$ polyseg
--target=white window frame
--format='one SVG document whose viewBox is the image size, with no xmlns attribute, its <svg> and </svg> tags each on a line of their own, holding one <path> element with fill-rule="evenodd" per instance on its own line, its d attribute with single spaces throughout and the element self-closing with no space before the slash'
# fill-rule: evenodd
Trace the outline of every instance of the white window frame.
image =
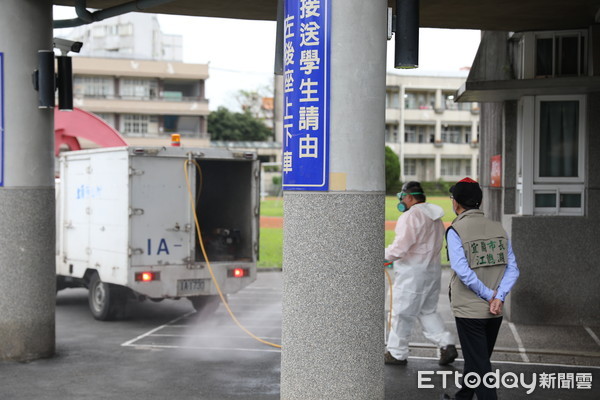
<svg viewBox="0 0 600 400">
<path fill-rule="evenodd" d="M 581 57 L 578 57 L 578 64 L 580 67 L 578 70 L 578 76 L 585 76 L 589 75 L 588 56 L 590 45 L 588 31 L 584 29 L 578 30 L 551 31 L 529 32 L 524 33 L 521 43 L 522 55 L 522 74 L 521 79 L 531 79 L 540 78 L 545 79 L 540 76 L 536 76 L 537 39 L 553 39 L 552 67 L 552 75 L 547 78 L 560 77 L 564 75 L 557 75 L 557 68 L 555 64 L 556 56 L 555 42 L 557 37 L 566 37 L 578 35 L 578 44 L 583 37 L 584 41 L 583 56 L 584 56 L 583 63 L 579 64 L 581 61 Z M 579 46 L 578 51 L 578 56 L 581 49 Z"/>
<path fill-rule="evenodd" d="M 518 115 L 517 167 L 517 213 L 523 215 L 582 216 L 586 214 L 586 194 L 587 180 L 585 167 L 586 163 L 586 142 L 587 130 L 586 126 L 587 106 L 587 97 L 583 95 L 555 95 L 551 96 L 523 96 L 519 102 Z M 539 130 L 540 102 L 545 101 L 579 101 L 579 112 L 578 177 L 539 177 Z M 581 194 L 581 206 L 577 208 L 560 208 L 560 194 Z M 554 193 L 556 197 L 556 207 L 535 207 L 535 195 Z"/>
<path fill-rule="evenodd" d="M 405 158 L 404 161 L 403 170 L 404 168 L 404 174 L 407 176 L 417 176 L 417 159 L 413 158 Z M 407 173 L 409 172 L 409 168 L 410 168 L 410 172 L 414 172 L 412 173 Z"/>
<path fill-rule="evenodd" d="M 583 215 L 583 210 L 585 210 L 585 185 L 534 185 L 533 200 L 534 202 L 533 207 L 534 215 L 551 215 L 574 216 L 579 216 Z M 579 194 L 581 197 L 581 203 L 579 208 L 569 207 L 560 207 L 560 194 Z M 556 203 L 555 207 L 535 207 L 535 194 L 554 194 L 556 197 Z"/>
<path fill-rule="evenodd" d="M 535 137 L 534 148 L 535 152 L 534 171 L 534 183 L 583 183 L 585 171 L 585 134 L 586 96 L 580 95 L 568 95 L 566 96 L 537 96 L 535 100 Z M 541 177 L 539 169 L 540 156 L 539 152 L 540 140 L 540 115 L 542 102 L 553 102 L 573 101 L 579 101 L 579 116 L 578 125 L 579 129 L 578 148 L 578 172 L 576 177 Z"/>
</svg>

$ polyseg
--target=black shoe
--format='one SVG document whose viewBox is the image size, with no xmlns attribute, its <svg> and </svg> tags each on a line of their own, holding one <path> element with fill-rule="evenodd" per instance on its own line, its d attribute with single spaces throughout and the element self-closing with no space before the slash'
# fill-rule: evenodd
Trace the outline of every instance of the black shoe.
<svg viewBox="0 0 600 400">
<path fill-rule="evenodd" d="M 447 345 L 447 346 L 440 348 L 440 354 L 439 365 L 447 365 L 453 362 L 458 356 L 458 354 L 455 345 Z"/>
<path fill-rule="evenodd" d="M 384 355 L 384 360 L 385 364 L 392 365 L 407 365 L 407 359 L 404 359 L 402 360 L 394 358 L 390 353 L 386 351 Z"/>
</svg>

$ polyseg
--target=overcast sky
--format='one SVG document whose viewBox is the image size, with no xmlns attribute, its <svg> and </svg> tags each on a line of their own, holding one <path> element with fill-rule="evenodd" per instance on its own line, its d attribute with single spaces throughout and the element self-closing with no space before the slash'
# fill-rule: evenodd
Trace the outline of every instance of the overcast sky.
<svg viewBox="0 0 600 400">
<path fill-rule="evenodd" d="M 272 85 L 274 57 L 276 23 L 268 21 L 253 21 L 216 18 L 158 15 L 159 20 L 163 33 L 183 35 L 183 61 L 191 63 L 209 63 L 209 78 L 206 84 L 206 94 L 210 101 L 210 109 L 214 110 L 221 105 L 234 109 L 238 107 L 234 97 L 239 89 L 254 90 L 260 87 Z M 471 65 L 479 44 L 480 32 L 471 30 L 420 29 L 419 71 L 446 72 L 454 72 Z M 55 19 L 71 18 L 75 17 L 74 8 L 54 6 Z M 392 39 L 388 44 L 387 70 L 393 71 L 394 44 Z"/>
</svg>

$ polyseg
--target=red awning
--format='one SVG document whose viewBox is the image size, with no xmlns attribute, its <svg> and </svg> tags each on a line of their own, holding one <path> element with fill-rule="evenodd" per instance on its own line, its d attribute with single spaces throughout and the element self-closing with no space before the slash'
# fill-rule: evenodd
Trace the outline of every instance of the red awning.
<svg viewBox="0 0 600 400">
<path fill-rule="evenodd" d="M 127 146 L 126 142 L 119 132 L 95 115 L 80 109 L 76 108 L 69 112 L 65 111 L 60 111 L 55 107 L 54 111 L 55 123 L 55 155 L 58 155 L 60 149 L 63 144 L 67 146 L 70 150 L 80 150 L 81 148 L 78 138 L 82 138 L 93 142 L 97 144 L 101 147 L 112 147 Z"/>
</svg>

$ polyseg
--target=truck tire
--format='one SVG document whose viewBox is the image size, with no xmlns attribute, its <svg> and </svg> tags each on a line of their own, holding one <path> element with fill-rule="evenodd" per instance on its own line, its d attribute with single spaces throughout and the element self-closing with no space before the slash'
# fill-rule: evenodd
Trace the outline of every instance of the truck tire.
<svg viewBox="0 0 600 400">
<path fill-rule="evenodd" d="M 194 296 L 188 297 L 197 313 L 204 315 L 212 315 L 217 309 L 221 301 L 219 295 L 208 295 L 206 296 Z"/>
<path fill-rule="evenodd" d="M 101 281 L 97 272 L 94 272 L 90 279 L 88 298 L 89 307 L 92 314 L 95 319 L 103 321 L 114 320 L 123 310 L 125 305 L 126 299 L 123 292 L 119 286 L 107 283 Z"/>
<path fill-rule="evenodd" d="M 65 289 L 68 286 L 66 286 L 64 277 L 62 276 L 57 275 L 56 278 L 56 293 L 61 290 Z"/>
</svg>

